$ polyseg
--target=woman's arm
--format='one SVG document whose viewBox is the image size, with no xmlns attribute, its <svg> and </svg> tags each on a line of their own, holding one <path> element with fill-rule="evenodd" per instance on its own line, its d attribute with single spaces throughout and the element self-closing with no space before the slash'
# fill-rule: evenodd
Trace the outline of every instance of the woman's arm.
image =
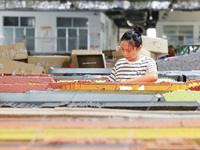
<svg viewBox="0 0 200 150">
<path fill-rule="evenodd" d="M 127 81 L 124 82 L 129 83 L 142 83 L 149 82 L 153 82 L 157 81 L 158 77 L 158 73 L 156 72 L 150 72 L 150 73 L 143 75 L 137 78 L 125 80 Z"/>
</svg>

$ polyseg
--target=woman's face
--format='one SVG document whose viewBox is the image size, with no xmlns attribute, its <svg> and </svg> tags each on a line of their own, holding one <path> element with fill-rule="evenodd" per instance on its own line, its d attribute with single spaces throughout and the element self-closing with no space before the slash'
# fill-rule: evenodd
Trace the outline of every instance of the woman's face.
<svg viewBox="0 0 200 150">
<path fill-rule="evenodd" d="M 129 61 L 133 61 L 132 62 L 139 60 L 136 58 L 138 58 L 138 54 L 141 48 L 142 47 L 137 48 L 139 47 L 133 46 L 128 42 L 129 41 L 123 40 L 120 45 L 123 56 Z"/>
</svg>

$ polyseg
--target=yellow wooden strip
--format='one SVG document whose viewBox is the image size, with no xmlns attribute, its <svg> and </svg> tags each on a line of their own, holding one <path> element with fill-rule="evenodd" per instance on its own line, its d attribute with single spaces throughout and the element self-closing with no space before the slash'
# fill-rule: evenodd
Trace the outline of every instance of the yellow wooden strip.
<svg viewBox="0 0 200 150">
<path fill-rule="evenodd" d="M 110 129 L 44 129 L 41 135 L 40 134 L 40 138 L 45 138 L 45 136 L 52 137 L 56 136 L 57 137 L 62 136 L 66 137 L 83 138 L 99 138 L 103 137 L 108 138 L 127 138 L 132 137 L 133 139 L 140 138 L 144 139 L 155 138 L 166 138 L 171 137 L 190 138 L 200 138 L 200 128 L 138 128 L 132 129 L 128 128 L 124 129 L 119 129 L 114 128 Z M 133 135 L 130 136 L 130 131 Z"/>
<path fill-rule="evenodd" d="M 93 128 L 88 129 L 78 128 L 46 128 L 42 130 L 42 131 L 38 138 L 38 139 L 42 140 L 48 138 L 64 137 L 67 138 L 112 138 L 116 139 L 117 138 L 124 139 L 128 138 L 137 139 L 147 139 L 168 138 L 185 138 L 200 139 L 200 128 L 122 128 L 124 129 L 116 128 L 109 129 Z M 0 140 L 31 140 L 36 134 L 38 130 L 39 129 L 0 129 Z"/>
<path fill-rule="evenodd" d="M 1 127 L 0 132 L 0 140 L 29 140 L 33 139 L 36 134 L 38 130 L 39 129 L 34 128 L 36 129 L 27 128 L 27 129 L 22 128 L 24 129 L 2 129 Z"/>
</svg>

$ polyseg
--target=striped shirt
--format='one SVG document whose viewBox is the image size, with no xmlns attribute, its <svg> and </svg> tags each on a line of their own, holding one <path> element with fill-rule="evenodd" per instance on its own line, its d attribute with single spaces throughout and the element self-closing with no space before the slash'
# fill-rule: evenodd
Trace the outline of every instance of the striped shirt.
<svg viewBox="0 0 200 150">
<path fill-rule="evenodd" d="M 139 60 L 135 62 L 131 62 L 127 60 L 125 59 L 127 58 L 123 58 L 117 61 L 117 62 L 113 68 L 111 73 L 109 77 L 109 79 L 111 82 L 115 82 L 124 81 L 128 79 L 132 79 L 151 72 L 157 72 L 157 67 L 155 62 L 152 58 L 145 56 Z"/>
</svg>

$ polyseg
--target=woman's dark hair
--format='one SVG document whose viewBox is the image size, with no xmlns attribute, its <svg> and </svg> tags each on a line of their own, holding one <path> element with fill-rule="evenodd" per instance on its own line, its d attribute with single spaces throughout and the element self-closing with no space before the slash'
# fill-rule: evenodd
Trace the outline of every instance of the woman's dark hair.
<svg viewBox="0 0 200 150">
<path fill-rule="evenodd" d="M 141 36 L 144 30 L 143 29 L 141 26 L 136 26 L 132 29 L 134 30 L 132 30 L 125 32 L 121 38 L 121 41 L 125 40 L 137 47 L 140 47 L 138 46 L 142 45 L 142 38 Z"/>
</svg>

